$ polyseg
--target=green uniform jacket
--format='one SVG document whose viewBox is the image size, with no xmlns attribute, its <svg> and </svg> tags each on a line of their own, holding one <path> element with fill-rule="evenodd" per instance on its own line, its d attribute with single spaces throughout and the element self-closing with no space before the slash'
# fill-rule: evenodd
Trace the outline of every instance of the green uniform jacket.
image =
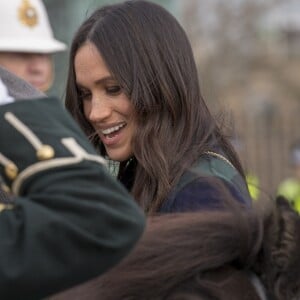
<svg viewBox="0 0 300 300">
<path fill-rule="evenodd" d="M 0 299 L 23 299 L 39 299 L 82 282 L 99 275 L 120 261 L 129 251 L 141 235 L 144 227 L 144 216 L 127 191 L 114 179 L 109 175 L 104 164 L 104 160 L 95 153 L 85 136 L 56 99 L 45 98 L 36 100 L 26 100 L 0 106 L 0 175 L 2 189 L 9 190 L 12 196 L 12 203 L 0 203 Z"/>
</svg>

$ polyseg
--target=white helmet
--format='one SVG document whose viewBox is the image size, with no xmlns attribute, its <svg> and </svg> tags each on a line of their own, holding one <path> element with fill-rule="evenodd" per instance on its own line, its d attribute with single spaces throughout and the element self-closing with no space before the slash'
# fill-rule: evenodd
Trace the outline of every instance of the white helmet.
<svg viewBox="0 0 300 300">
<path fill-rule="evenodd" d="M 0 0 L 0 52 L 19 52 L 42 53 L 52 53 L 65 50 L 67 45 L 55 39 L 51 28 L 46 10 L 41 0 Z"/>
</svg>

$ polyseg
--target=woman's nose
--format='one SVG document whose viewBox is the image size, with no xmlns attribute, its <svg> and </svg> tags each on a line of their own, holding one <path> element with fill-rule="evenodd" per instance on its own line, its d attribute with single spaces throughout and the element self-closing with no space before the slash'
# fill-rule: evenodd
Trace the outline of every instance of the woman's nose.
<svg viewBox="0 0 300 300">
<path fill-rule="evenodd" d="M 92 101 L 91 106 L 88 117 L 91 122 L 102 122 L 109 118 L 111 115 L 112 110 L 111 110 L 110 106 L 100 101 Z"/>
</svg>

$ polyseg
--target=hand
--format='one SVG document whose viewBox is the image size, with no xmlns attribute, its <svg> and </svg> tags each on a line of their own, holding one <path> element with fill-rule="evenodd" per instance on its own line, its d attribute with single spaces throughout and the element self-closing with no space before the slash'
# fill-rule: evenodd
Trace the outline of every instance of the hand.
<svg viewBox="0 0 300 300">
<path fill-rule="evenodd" d="M 0 78 L 0 105 L 2 105 L 14 102 L 14 98 L 10 97 L 8 93 L 7 88 L 4 84 Z"/>
</svg>

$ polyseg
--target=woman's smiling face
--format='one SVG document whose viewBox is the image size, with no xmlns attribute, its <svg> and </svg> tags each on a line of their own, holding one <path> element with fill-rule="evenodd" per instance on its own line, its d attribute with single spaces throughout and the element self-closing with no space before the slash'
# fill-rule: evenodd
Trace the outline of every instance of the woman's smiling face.
<svg viewBox="0 0 300 300">
<path fill-rule="evenodd" d="M 136 124 L 133 117 L 134 109 L 132 104 L 116 80 L 109 71 L 102 57 L 99 53 L 96 47 L 92 43 L 88 42 L 81 47 L 77 52 L 75 58 L 74 65 L 76 77 L 76 81 L 80 97 L 83 104 L 84 115 L 96 131 L 102 142 L 110 159 L 117 161 L 124 161 L 133 156 L 132 143 L 134 132 L 136 129 Z"/>
</svg>

